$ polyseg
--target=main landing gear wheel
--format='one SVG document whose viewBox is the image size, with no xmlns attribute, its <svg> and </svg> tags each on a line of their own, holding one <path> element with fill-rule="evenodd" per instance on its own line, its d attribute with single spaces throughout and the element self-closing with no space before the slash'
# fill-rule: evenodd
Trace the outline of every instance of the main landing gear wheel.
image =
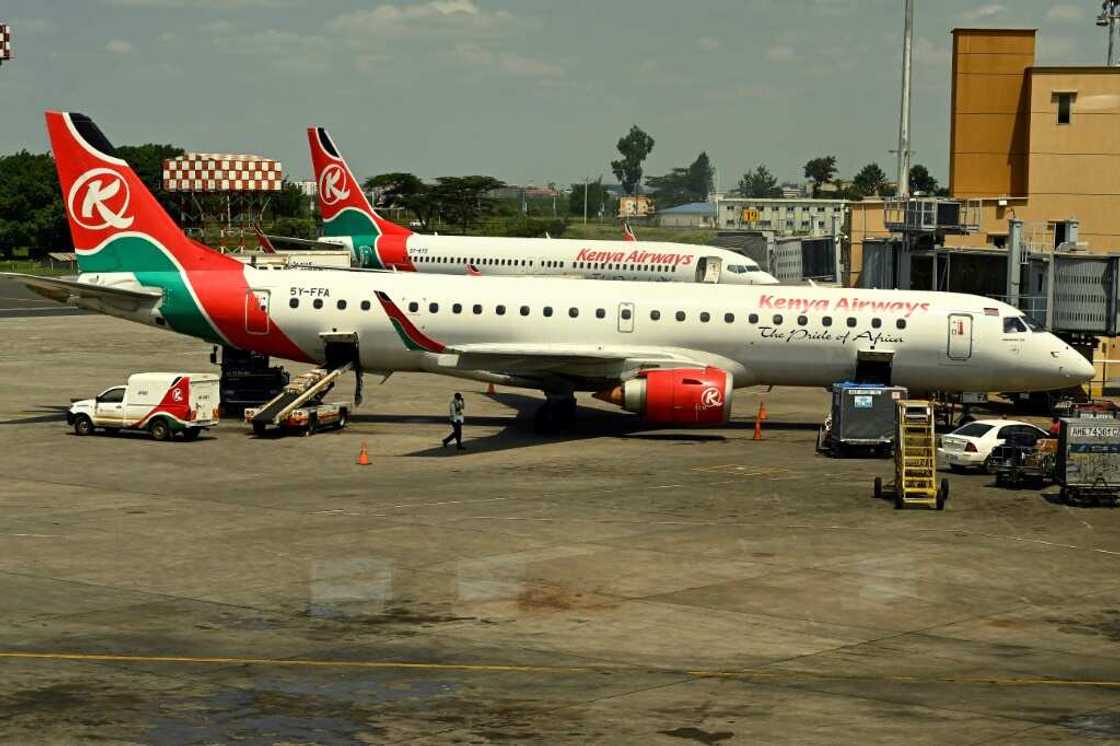
<svg viewBox="0 0 1120 746">
<path fill-rule="evenodd" d="M 575 419 L 577 404 L 575 397 L 559 398 L 550 398 L 536 412 L 534 418 L 534 429 L 539 433 L 550 433 L 569 427 Z"/>
<path fill-rule="evenodd" d="M 74 422 L 74 430 L 77 436 L 84 436 L 92 434 L 94 431 L 94 427 L 90 418 L 84 415 L 78 415 Z"/>
</svg>

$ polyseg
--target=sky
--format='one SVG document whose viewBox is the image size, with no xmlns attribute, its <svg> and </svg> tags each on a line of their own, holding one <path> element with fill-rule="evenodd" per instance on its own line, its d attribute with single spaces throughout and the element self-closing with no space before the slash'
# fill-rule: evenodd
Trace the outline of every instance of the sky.
<svg viewBox="0 0 1120 746">
<path fill-rule="evenodd" d="M 310 176 L 305 127 L 325 125 L 358 176 L 406 170 L 425 177 L 482 173 L 520 184 L 571 183 L 609 173 L 617 139 L 636 123 L 656 140 L 645 174 L 662 174 L 706 151 L 715 163 L 723 189 L 732 189 L 744 172 L 763 162 L 782 180 L 802 179 L 802 165 L 813 156 L 835 154 L 843 177 L 874 161 L 894 176 L 904 0 L 314 0 L 2 0 L 0 21 L 12 25 L 14 59 L 0 68 L 0 153 L 47 150 L 42 111 L 53 108 L 87 113 L 116 144 L 173 143 L 193 151 L 253 153 L 282 160 L 289 179 Z M 1039 65 L 1104 64 L 1107 36 L 1093 24 L 1099 0 L 916 0 L 914 158 L 947 182 L 951 32 L 954 27 L 1037 27 Z"/>
</svg>

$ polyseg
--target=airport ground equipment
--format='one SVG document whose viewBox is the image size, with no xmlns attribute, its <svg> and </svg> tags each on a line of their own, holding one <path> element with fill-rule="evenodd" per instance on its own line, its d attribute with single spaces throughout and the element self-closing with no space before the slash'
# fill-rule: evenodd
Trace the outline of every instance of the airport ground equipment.
<svg viewBox="0 0 1120 746">
<path fill-rule="evenodd" d="M 245 421 L 251 424 L 254 433 L 261 436 L 269 426 L 303 428 L 307 434 L 312 434 L 323 426 L 346 427 L 349 411 L 346 406 L 338 404 L 323 404 L 322 399 L 333 387 L 338 378 L 353 368 L 353 362 L 344 362 L 333 368 L 317 368 L 297 376 L 274 398 L 259 408 L 246 408 Z"/>
<path fill-rule="evenodd" d="M 246 407 L 259 407 L 279 395 L 290 380 L 289 374 L 281 366 L 270 366 L 269 356 L 223 345 L 219 360 L 216 346 L 210 357 L 212 363 L 221 365 L 220 393 L 223 412 L 228 415 L 241 415 Z"/>
<path fill-rule="evenodd" d="M 1056 480 L 1061 486 L 1060 496 L 1063 501 L 1072 504 L 1097 504 L 1104 502 L 1115 504 L 1120 495 L 1120 420 L 1112 418 L 1090 417 L 1062 418 L 1056 465 Z"/>
<path fill-rule="evenodd" d="M 896 407 L 895 480 L 893 485 L 884 485 L 878 476 L 874 481 L 874 497 L 879 498 L 890 495 L 896 509 L 912 506 L 923 506 L 943 510 L 949 495 L 949 484 L 947 479 L 942 479 L 939 486 L 936 479 L 936 455 L 934 425 L 935 415 L 932 403 L 924 400 L 898 400 Z"/>
<path fill-rule="evenodd" d="M 827 452 L 836 457 L 841 457 L 857 451 L 873 451 L 881 456 L 889 454 L 894 444 L 896 435 L 896 404 L 907 397 L 907 389 L 874 384 L 845 383 L 834 383 L 830 416 L 818 433 L 818 450 Z"/>
<path fill-rule="evenodd" d="M 184 440 L 194 440 L 203 430 L 218 425 L 220 416 L 219 377 L 211 373 L 153 372 L 132 374 L 125 385 L 111 387 L 92 399 L 74 400 L 67 412 L 67 421 L 79 436 L 92 434 L 98 428 L 112 433 L 123 430 L 146 431 L 156 440 L 165 441 L 180 433 Z"/>
<path fill-rule="evenodd" d="M 1053 481 L 1057 454 L 1058 440 L 1051 438 L 1038 440 L 1031 444 L 1009 441 L 994 448 L 987 462 L 987 470 L 994 475 L 996 486 L 1017 489 L 1025 485 L 1035 489 L 1041 489 L 1048 483 Z"/>
</svg>

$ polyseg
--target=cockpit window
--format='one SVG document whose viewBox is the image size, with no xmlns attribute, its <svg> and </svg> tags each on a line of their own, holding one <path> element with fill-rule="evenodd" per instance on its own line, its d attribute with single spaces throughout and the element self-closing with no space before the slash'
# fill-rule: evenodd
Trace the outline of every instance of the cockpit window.
<svg viewBox="0 0 1120 746">
<path fill-rule="evenodd" d="M 1032 332 L 1042 332 L 1046 329 L 1041 325 L 1033 320 L 1028 316 L 1024 316 L 1020 318 Z"/>
<path fill-rule="evenodd" d="M 762 271 L 757 265 L 743 265 L 735 264 L 733 265 L 727 265 L 728 272 L 729 271 L 736 274 L 752 273 Z"/>
<path fill-rule="evenodd" d="M 1005 317 L 1003 320 L 1003 332 L 1006 334 L 1023 333 L 1027 333 L 1027 327 L 1020 318 L 1014 317 Z"/>
</svg>

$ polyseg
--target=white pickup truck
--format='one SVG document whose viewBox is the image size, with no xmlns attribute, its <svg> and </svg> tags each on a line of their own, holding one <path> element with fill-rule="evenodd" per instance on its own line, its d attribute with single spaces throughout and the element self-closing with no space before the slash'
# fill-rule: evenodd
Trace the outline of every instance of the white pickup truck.
<svg viewBox="0 0 1120 746">
<path fill-rule="evenodd" d="M 113 432 L 120 430 L 147 430 L 155 440 L 168 440 L 178 432 L 187 440 L 195 440 L 202 430 L 218 425 L 220 400 L 219 375 L 205 373 L 164 373 L 156 372 L 130 375 L 126 385 L 109 388 L 93 399 L 75 400 L 67 412 L 67 421 L 78 435 L 90 435 L 98 428 Z"/>
</svg>

